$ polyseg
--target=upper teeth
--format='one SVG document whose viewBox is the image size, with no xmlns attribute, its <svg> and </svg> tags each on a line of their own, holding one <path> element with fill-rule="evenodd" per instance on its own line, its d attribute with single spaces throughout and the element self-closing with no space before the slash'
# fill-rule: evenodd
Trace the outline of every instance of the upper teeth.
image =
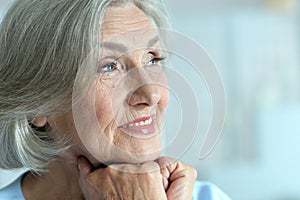
<svg viewBox="0 0 300 200">
<path fill-rule="evenodd" d="M 139 126 L 143 126 L 148 125 L 152 123 L 152 118 L 150 118 L 147 120 L 134 123 L 127 124 L 120 126 L 125 128 L 128 127 Z"/>
</svg>

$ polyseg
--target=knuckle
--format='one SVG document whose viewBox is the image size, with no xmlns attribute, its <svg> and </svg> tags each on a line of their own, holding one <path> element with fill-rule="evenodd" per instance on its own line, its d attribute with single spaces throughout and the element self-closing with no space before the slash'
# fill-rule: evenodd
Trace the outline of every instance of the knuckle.
<svg viewBox="0 0 300 200">
<path fill-rule="evenodd" d="M 178 164 L 182 166 L 181 167 L 186 169 L 187 171 L 188 176 L 193 179 L 195 180 L 197 177 L 197 170 L 192 166 L 188 164 L 184 163 L 183 164 L 182 162 Z"/>
</svg>

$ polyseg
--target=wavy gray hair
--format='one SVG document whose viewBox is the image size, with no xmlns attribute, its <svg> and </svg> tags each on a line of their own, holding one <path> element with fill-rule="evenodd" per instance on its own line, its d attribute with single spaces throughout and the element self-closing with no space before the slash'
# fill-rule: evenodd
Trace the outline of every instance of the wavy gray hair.
<svg viewBox="0 0 300 200">
<path fill-rule="evenodd" d="M 57 139 L 51 131 L 51 127 L 47 126 L 40 128 L 34 127 L 31 123 L 37 116 L 56 116 L 71 110 L 73 85 L 79 67 L 83 61 L 99 40 L 99 25 L 108 7 L 112 4 L 121 4 L 132 2 L 150 17 L 156 27 L 168 28 L 166 7 L 163 0 L 58 0 L 17 0 L 9 9 L 0 26 L 0 155 L 0 168 L 9 169 L 25 167 L 39 173 L 47 170 L 48 164 L 64 151 L 67 139 L 63 137 Z"/>
</svg>

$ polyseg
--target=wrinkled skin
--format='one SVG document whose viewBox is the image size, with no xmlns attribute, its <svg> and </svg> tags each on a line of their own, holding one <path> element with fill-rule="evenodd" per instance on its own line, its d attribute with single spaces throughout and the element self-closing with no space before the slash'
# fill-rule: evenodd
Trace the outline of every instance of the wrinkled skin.
<svg viewBox="0 0 300 200">
<path fill-rule="evenodd" d="M 96 100 L 96 109 L 101 111 L 98 118 L 100 124 L 105 128 L 104 132 L 109 138 L 113 138 L 111 142 L 130 153 L 131 152 L 146 153 L 142 158 L 136 158 L 131 153 L 129 157 L 125 156 L 118 158 L 118 153 L 114 151 L 108 156 L 109 158 L 116 157 L 116 163 L 119 161 L 138 164 L 113 164 L 107 167 L 94 169 L 93 165 L 86 159 L 82 157 L 79 160 L 78 164 L 80 171 L 80 186 L 86 199 L 90 200 L 99 199 L 163 199 L 182 200 L 191 199 L 193 186 L 196 176 L 196 172 L 192 167 L 170 158 L 163 157 L 157 159 L 158 155 L 147 157 L 147 152 L 152 150 L 161 148 L 160 144 L 161 140 L 160 136 L 153 137 L 149 139 L 142 140 L 131 138 L 119 132 L 119 130 L 106 132 L 106 130 L 115 130 L 110 122 L 111 116 L 105 113 L 112 113 L 108 108 L 113 105 L 105 106 L 106 99 L 113 98 L 109 95 L 112 88 L 107 84 L 102 84 L 100 92 Z M 112 38 L 121 32 L 130 31 L 137 29 L 146 29 L 153 26 L 147 17 L 138 8 L 131 4 L 124 7 L 112 7 L 108 10 L 103 22 L 103 39 Z M 134 97 L 124 101 L 128 102 L 134 113 L 140 113 L 147 111 L 156 106 L 160 108 L 166 107 L 168 100 L 168 93 L 165 89 L 149 85 L 142 88 L 138 88 L 134 93 Z M 134 67 L 140 67 L 145 53 L 141 51 L 136 51 L 129 55 Z M 162 110 L 157 110 L 156 115 L 161 114 Z M 128 160 L 123 160 L 124 157 L 128 158 Z M 106 94 L 102 98 L 101 94 Z M 125 141 L 130 139 L 130 143 Z"/>
<path fill-rule="evenodd" d="M 85 198 L 89 200 L 103 199 L 115 199 L 113 200 L 122 199 L 167 199 L 178 200 L 191 199 L 193 187 L 197 174 L 195 170 L 190 166 L 166 157 L 161 157 L 156 161 L 152 161 L 139 165 L 134 164 L 112 165 L 105 168 L 93 169 L 92 165 L 85 158 L 81 157 L 78 163 L 80 175 L 80 184 Z M 130 173 L 130 171 L 134 171 L 136 173 Z"/>
<path fill-rule="evenodd" d="M 152 137 L 141 139 L 130 136 L 119 129 L 114 114 L 112 101 L 114 88 L 111 83 L 117 82 L 118 70 L 110 70 L 108 76 L 99 76 L 99 80 L 96 85 L 95 99 L 87 99 L 83 110 L 87 116 L 82 119 L 84 125 L 86 119 L 89 125 L 83 128 L 86 137 L 84 142 L 75 126 L 74 117 L 74 106 L 72 111 L 54 119 L 43 116 L 37 119 L 33 124 L 38 127 L 43 126 L 46 121 L 50 124 L 54 132 L 65 133 L 72 137 L 70 141 L 72 148 L 64 153 L 58 160 L 49 166 L 49 172 L 40 177 L 36 177 L 29 172 L 22 181 L 22 190 L 26 199 L 84 199 L 88 200 L 111 199 L 159 199 L 184 200 L 191 199 L 194 182 L 197 174 L 194 168 L 177 160 L 160 156 L 161 142 L 161 133 L 159 132 Z M 144 85 L 133 92 L 129 99 L 118 98 L 119 103 L 114 105 L 126 105 L 128 109 L 121 109 L 118 113 L 123 114 L 118 122 L 127 123 L 140 116 L 147 115 L 152 112 L 156 115 L 155 122 L 157 127 L 161 127 L 162 115 L 168 103 L 168 92 L 166 88 L 155 85 Z M 122 6 L 111 6 L 107 11 L 100 32 L 103 40 L 107 40 L 123 32 L 152 28 L 152 23 L 144 13 L 132 4 Z M 150 52 L 143 50 L 138 50 L 126 55 L 123 61 L 129 63 L 132 68 L 139 68 L 139 79 L 143 79 L 146 70 L 153 69 L 151 60 L 153 56 L 162 56 L 157 52 Z M 96 118 L 95 122 L 90 120 L 89 115 L 95 107 Z M 101 143 L 103 139 L 102 134 L 108 139 L 108 143 Z M 89 127 L 96 127 L 99 123 L 101 131 Z M 140 63 L 146 63 L 146 69 Z M 116 147 L 124 151 L 115 151 Z"/>
</svg>

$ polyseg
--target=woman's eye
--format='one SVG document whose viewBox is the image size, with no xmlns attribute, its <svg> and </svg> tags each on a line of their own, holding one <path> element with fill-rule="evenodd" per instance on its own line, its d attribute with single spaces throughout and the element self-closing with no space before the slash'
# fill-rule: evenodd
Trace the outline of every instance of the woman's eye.
<svg viewBox="0 0 300 200">
<path fill-rule="evenodd" d="M 107 64 L 101 67 L 101 71 L 104 72 L 111 72 L 117 69 L 116 64 L 114 63 L 110 63 L 112 64 Z"/>
<path fill-rule="evenodd" d="M 165 57 L 157 57 L 152 59 L 151 59 L 148 64 L 149 65 L 155 65 L 159 63 L 161 61 L 165 60 Z"/>
<path fill-rule="evenodd" d="M 122 70 L 122 68 L 121 64 L 117 61 L 109 61 L 111 62 L 107 62 L 104 64 L 100 64 L 100 65 L 97 70 L 98 73 L 103 74 L 110 75 L 110 76 Z"/>
</svg>

